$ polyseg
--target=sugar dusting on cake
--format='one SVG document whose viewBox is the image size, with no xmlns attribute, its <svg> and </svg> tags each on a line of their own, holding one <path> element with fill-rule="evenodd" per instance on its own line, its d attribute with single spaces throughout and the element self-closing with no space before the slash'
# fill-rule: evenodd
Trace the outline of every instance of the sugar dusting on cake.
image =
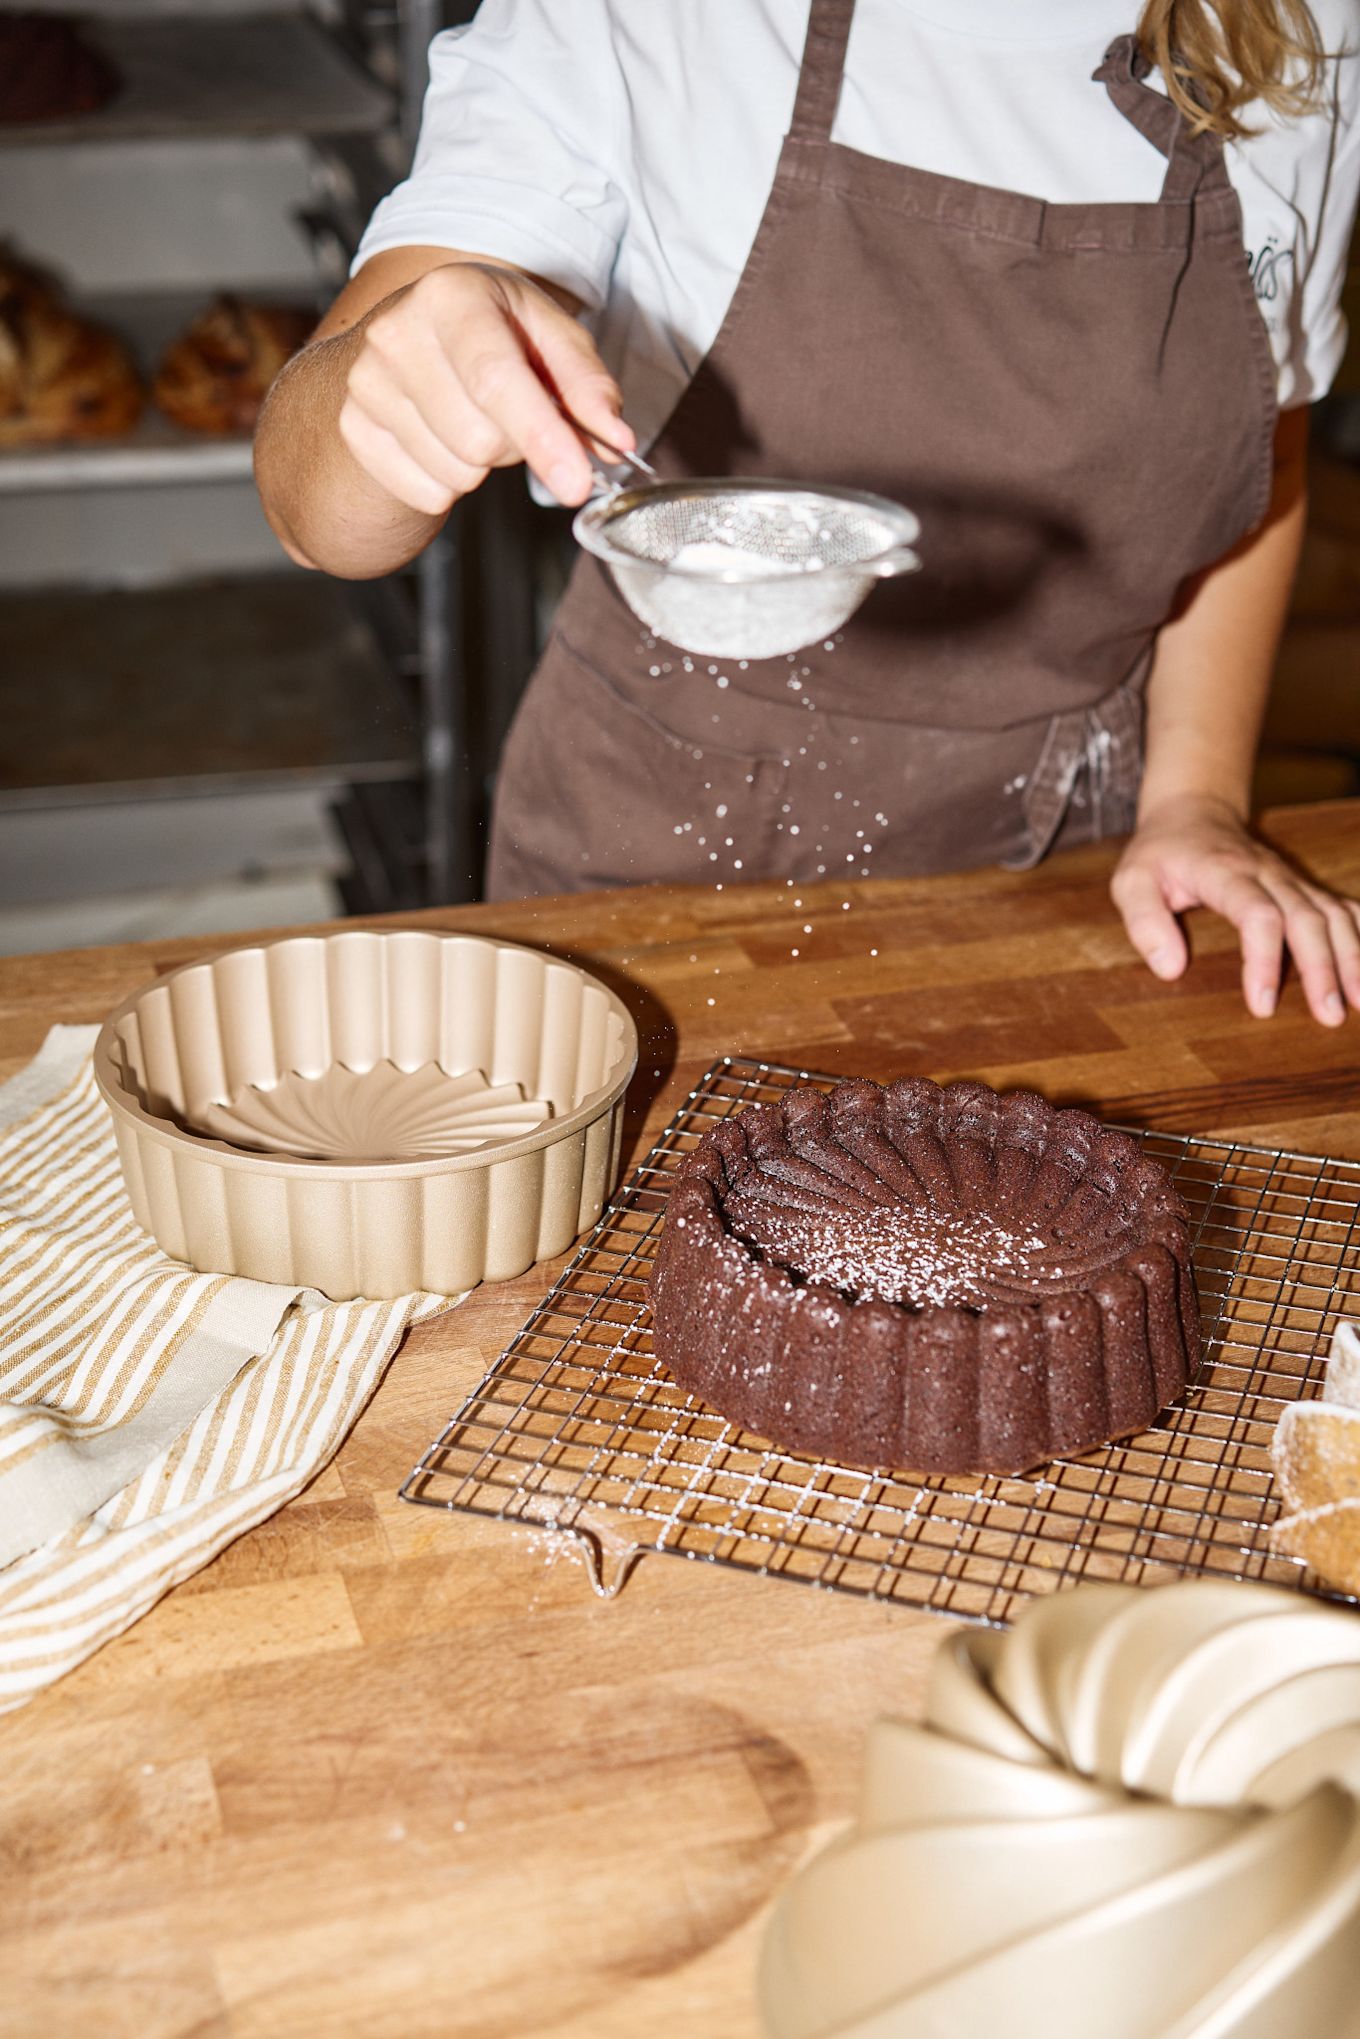
<svg viewBox="0 0 1360 2039">
<path fill-rule="evenodd" d="M 1146 1428 L 1186 1384 L 1202 1351 L 1185 1208 L 1167 1173 L 1130 1135 L 1029 1093 L 998 1094 L 973 1081 L 941 1086 L 913 1076 L 884 1087 L 856 1078 L 826 1094 L 808 1084 L 711 1126 L 679 1170 L 649 1285 L 655 1356 L 682 1389 L 782 1451 L 867 1470 L 909 1466 L 916 1474 L 1014 1474 Z"/>
<path fill-rule="evenodd" d="M 873 1298 L 913 1306 L 981 1301 L 1000 1276 L 1022 1280 L 1062 1272 L 1048 1264 L 1036 1269 L 1035 1258 L 1051 1254 L 1051 1242 L 1035 1231 L 1010 1229 L 984 1212 L 948 1215 L 934 1210 L 899 1205 L 867 1211 L 843 1211 L 830 1221 L 786 1214 L 764 1216 L 753 1242 L 769 1257 L 808 1282 L 835 1288 L 853 1299 Z"/>
</svg>

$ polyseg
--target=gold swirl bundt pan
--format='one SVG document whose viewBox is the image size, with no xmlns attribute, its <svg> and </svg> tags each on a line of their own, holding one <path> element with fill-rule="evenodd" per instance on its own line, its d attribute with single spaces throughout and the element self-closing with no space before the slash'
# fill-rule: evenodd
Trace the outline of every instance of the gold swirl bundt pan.
<svg viewBox="0 0 1360 2039">
<path fill-rule="evenodd" d="M 254 944 L 181 969 L 136 991 L 107 1019 L 93 1051 L 96 1080 L 110 1111 L 133 1214 L 167 1254 L 204 1270 L 317 1290 L 334 1299 L 391 1297 L 422 1289 L 452 1295 L 485 1280 L 505 1280 L 565 1248 L 597 1219 L 618 1174 L 624 1095 L 638 1058 L 636 1025 L 616 994 L 574 964 L 539 951 L 466 933 L 352 929 Z"/>
<path fill-rule="evenodd" d="M 1360 1642 L 1360 1619 L 1272 1588 L 1199 1581 L 1150 1590 L 1094 1583 L 1031 1605 L 1012 1630 L 950 1636 L 936 1656 L 923 1726 L 883 1721 L 873 1729 L 859 1814 L 851 1830 L 810 1863 L 779 1901 L 764 1946 L 760 1985 L 765 2028 L 776 2039 L 911 2039 L 990 2034 L 1009 2039 L 1354 2039 L 1360 2032 Z"/>
</svg>

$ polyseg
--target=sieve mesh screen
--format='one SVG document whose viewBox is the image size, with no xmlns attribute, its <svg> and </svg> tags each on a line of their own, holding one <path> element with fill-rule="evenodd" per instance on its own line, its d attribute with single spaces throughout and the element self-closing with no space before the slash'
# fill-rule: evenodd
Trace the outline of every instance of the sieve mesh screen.
<svg viewBox="0 0 1360 2039">
<path fill-rule="evenodd" d="M 640 500 L 625 493 L 605 515 L 604 530 L 611 545 L 639 560 L 667 567 L 689 546 L 721 546 L 738 554 L 766 558 L 782 569 L 856 566 L 879 555 L 894 542 L 895 532 L 874 512 L 830 497 L 779 492 L 752 494 L 709 489 L 701 494 L 672 494 L 664 488 L 646 491 Z"/>
</svg>

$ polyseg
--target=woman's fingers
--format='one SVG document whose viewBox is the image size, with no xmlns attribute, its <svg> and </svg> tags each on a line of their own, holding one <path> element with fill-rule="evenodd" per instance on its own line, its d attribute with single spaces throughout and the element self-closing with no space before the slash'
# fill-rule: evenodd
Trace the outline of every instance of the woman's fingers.
<svg viewBox="0 0 1360 2039">
<path fill-rule="evenodd" d="M 583 502 L 593 486 L 593 469 L 580 432 L 563 411 L 613 444 L 631 448 L 634 437 L 619 417 L 620 395 L 584 330 L 548 296 L 524 278 L 472 264 L 452 264 L 432 271 L 378 310 L 367 325 L 363 347 L 350 368 L 342 430 L 351 450 L 378 482 L 417 509 L 447 508 L 446 491 L 461 494 L 478 485 L 489 468 L 525 460 L 561 502 Z M 367 419 L 370 431 L 357 424 L 356 412 Z"/>
<path fill-rule="evenodd" d="M 448 444 L 425 421 L 414 405 L 408 403 L 397 415 L 391 428 L 399 444 L 434 479 L 460 497 L 480 486 L 494 462 L 482 449 L 484 442 L 463 440 L 461 453 L 450 451 Z"/>
<path fill-rule="evenodd" d="M 1360 1011 L 1360 905 L 1353 901 L 1323 895 L 1317 900 L 1327 918 L 1332 948 L 1342 992 L 1352 1008 Z"/>
<path fill-rule="evenodd" d="M 1327 1026 L 1339 1026 L 1345 1018 L 1345 1003 L 1341 994 L 1329 918 L 1310 888 L 1296 881 L 1287 871 L 1266 869 L 1265 882 L 1283 918 L 1284 939 L 1296 965 L 1307 1002 L 1315 1018 Z"/>
<path fill-rule="evenodd" d="M 583 502 L 593 486 L 593 471 L 583 442 L 531 359 L 526 332 L 502 297 L 486 295 L 465 301 L 445 337 L 445 347 L 464 392 L 472 405 L 498 428 L 508 442 L 561 502 Z M 542 339 L 553 321 L 575 325 L 546 298 L 538 319 L 537 352 L 548 366 Z"/>
<path fill-rule="evenodd" d="M 339 433 L 359 466 L 392 497 L 412 509 L 429 516 L 445 516 L 459 492 L 434 477 L 398 441 L 391 430 L 375 421 L 354 398 L 348 397 L 339 414 Z"/>
<path fill-rule="evenodd" d="M 1271 1017 L 1277 1005 L 1283 966 L 1286 919 L 1278 903 L 1257 877 L 1237 872 L 1226 875 L 1220 886 L 1211 880 L 1204 888 L 1204 901 L 1237 927 L 1241 947 L 1243 993 L 1249 1009 L 1256 1017 Z"/>
<path fill-rule="evenodd" d="M 395 306 L 370 326 L 371 382 L 408 398 L 424 423 L 449 452 L 483 473 L 492 466 L 525 458 L 557 494 L 555 475 L 567 500 L 580 500 L 590 490 L 591 470 L 584 448 L 528 359 L 523 337 L 509 317 L 499 289 L 479 270 L 452 268 L 431 272 L 411 293 L 412 304 Z M 362 359 L 351 373 L 351 387 L 364 396 Z"/>
<path fill-rule="evenodd" d="M 1331 1027 L 1343 1024 L 1348 1003 L 1360 1012 L 1360 900 L 1338 897 L 1294 873 L 1278 855 L 1251 837 L 1244 824 L 1209 803 L 1190 801 L 1163 807 L 1141 821 L 1110 887 L 1134 943 L 1160 976 L 1178 976 L 1184 966 L 1185 944 L 1174 916 L 1189 906 L 1202 905 L 1223 916 L 1236 928 L 1241 949 L 1243 991 L 1248 1008 L 1257 1016 L 1270 1017 L 1278 1003 L 1286 950 L 1292 955 L 1308 1005 L 1316 1020 Z M 1167 955 L 1167 928 L 1175 928 L 1175 949 Z"/>
<path fill-rule="evenodd" d="M 387 425 L 411 454 L 420 461 L 439 448 L 430 470 L 440 476 L 443 462 L 453 458 L 482 479 L 491 467 L 521 458 L 502 427 L 472 401 L 436 329 L 429 322 L 397 338 L 379 331 L 369 358 L 356 362 L 350 376 L 350 390 L 380 423 Z"/>
<path fill-rule="evenodd" d="M 1111 894 L 1124 922 L 1130 940 L 1155 974 L 1166 981 L 1181 976 L 1189 958 L 1185 938 L 1165 899 L 1160 876 L 1152 866 L 1135 861 L 1121 864 L 1111 884 Z"/>
<path fill-rule="evenodd" d="M 590 337 L 575 320 L 567 320 L 552 307 L 552 316 L 531 318 L 528 328 L 541 368 L 561 403 L 576 423 L 605 447 L 633 451 L 637 438 L 621 416 L 622 398 L 617 384 L 602 364 Z"/>
<path fill-rule="evenodd" d="M 1309 1008 L 1321 1023 L 1335 1027 L 1345 1019 L 1345 1006 L 1338 975 L 1339 954 L 1334 944 L 1334 926 L 1340 930 L 1340 916 L 1334 921 L 1315 895 L 1282 869 L 1267 868 L 1261 878 L 1240 876 L 1230 880 L 1218 909 L 1238 927 L 1242 943 L 1244 991 L 1251 1011 L 1265 1017 L 1275 1010 L 1286 945 L 1293 958 Z"/>
</svg>

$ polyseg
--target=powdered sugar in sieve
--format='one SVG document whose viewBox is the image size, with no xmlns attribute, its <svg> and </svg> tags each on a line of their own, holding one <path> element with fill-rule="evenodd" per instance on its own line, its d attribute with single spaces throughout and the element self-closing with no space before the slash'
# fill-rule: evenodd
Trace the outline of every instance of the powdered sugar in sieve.
<svg viewBox="0 0 1360 2039">
<path fill-rule="evenodd" d="M 876 580 L 911 571 L 920 563 L 910 545 L 920 529 L 914 515 L 883 498 L 845 489 L 818 489 L 778 482 L 723 480 L 658 484 L 611 493 L 585 506 L 574 521 L 577 539 L 605 563 L 627 603 L 650 630 L 683 650 L 711 657 L 755 659 L 783 655 L 836 633 L 856 610 Z"/>
</svg>

